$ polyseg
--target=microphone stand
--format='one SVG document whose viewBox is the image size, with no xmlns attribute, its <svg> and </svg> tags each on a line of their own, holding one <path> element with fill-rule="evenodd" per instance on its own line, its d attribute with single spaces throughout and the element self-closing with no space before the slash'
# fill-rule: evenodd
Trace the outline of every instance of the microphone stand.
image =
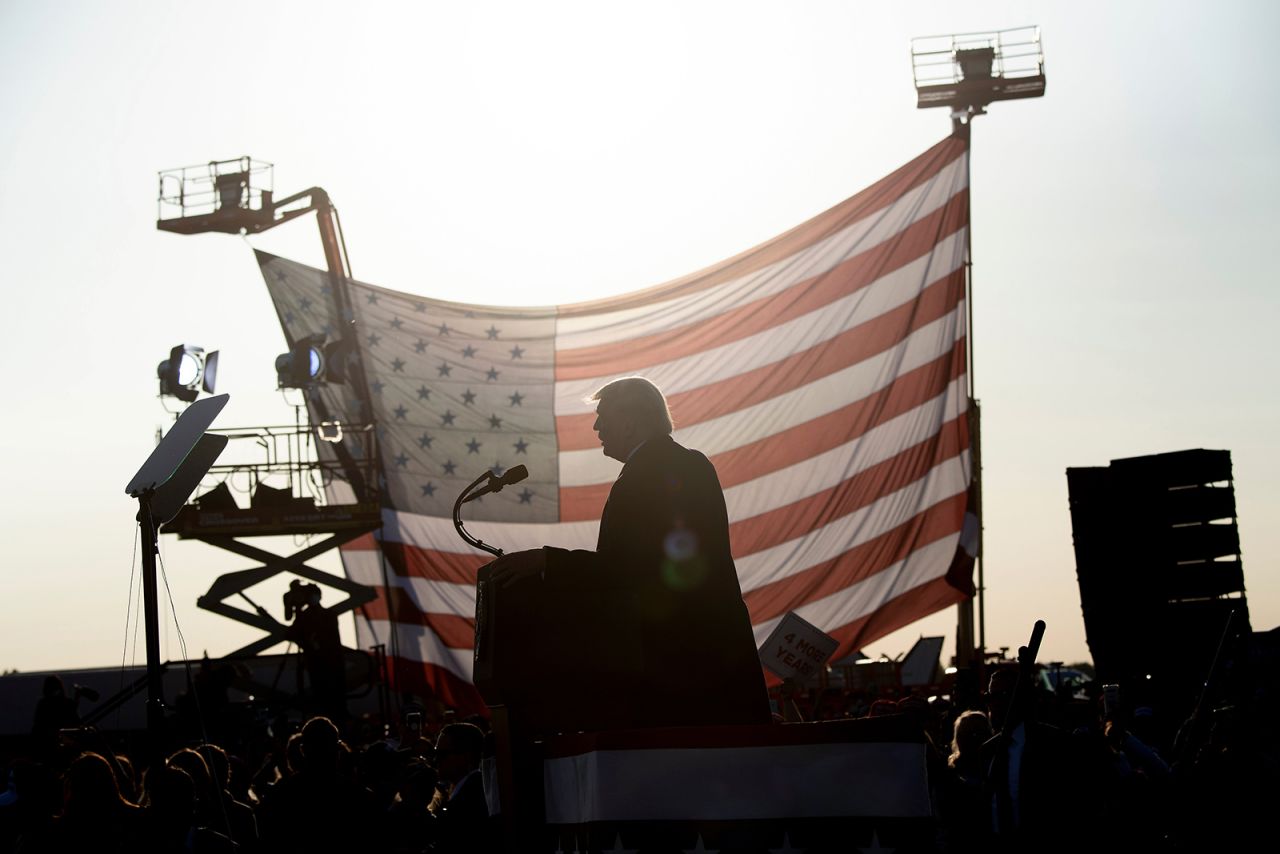
<svg viewBox="0 0 1280 854">
<path fill-rule="evenodd" d="M 500 557 L 504 554 L 501 549 L 488 545 L 481 540 L 470 535 L 465 529 L 460 515 L 461 505 L 471 498 L 470 493 L 482 483 L 494 479 L 489 472 L 483 473 L 460 493 L 453 507 L 453 523 L 456 530 L 462 539 L 472 546 L 492 554 L 496 557 Z"/>
</svg>

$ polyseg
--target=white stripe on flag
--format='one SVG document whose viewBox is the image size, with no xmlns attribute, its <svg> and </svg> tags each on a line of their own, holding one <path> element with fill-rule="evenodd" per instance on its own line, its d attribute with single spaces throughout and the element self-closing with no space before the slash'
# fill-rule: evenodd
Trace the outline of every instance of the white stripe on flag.
<svg viewBox="0 0 1280 854">
<path fill-rule="evenodd" d="M 937 434 L 940 426 L 965 411 L 967 402 L 960 379 L 949 384 L 947 392 L 832 450 L 725 490 L 730 523 L 741 521 L 811 496 L 838 484 Z M 600 522 L 596 520 L 572 523 L 502 523 L 468 522 L 471 533 L 508 551 L 534 549 L 549 545 L 572 549 L 593 549 Z M 382 535 L 387 541 L 411 544 L 423 549 L 448 553 L 479 554 L 460 540 L 450 520 L 384 509 Z M 963 469 L 961 476 L 968 480 L 968 455 L 956 457 Z M 739 573 L 746 585 L 743 560 L 739 558 Z"/>
<path fill-rule="evenodd" d="M 898 416 L 831 450 L 808 458 L 798 463 L 726 489 L 724 493 L 731 523 L 745 520 L 831 488 L 904 451 L 937 435 L 942 426 L 967 409 L 963 377 L 952 382 L 944 393 Z"/>
<path fill-rule="evenodd" d="M 401 621 L 398 625 L 398 652 L 400 658 L 427 664 L 433 664 L 443 667 L 462 679 L 471 682 L 475 654 L 471 648 L 448 648 L 429 627 Z M 357 625 L 367 623 L 365 630 L 380 638 L 390 638 L 391 624 L 384 620 L 365 620 L 357 617 Z"/>
<path fill-rule="evenodd" d="M 962 155 L 923 184 L 907 192 L 892 203 L 844 229 L 792 255 L 722 285 L 676 298 L 648 303 L 642 306 L 581 316 L 562 317 L 557 324 L 557 350 L 607 345 L 685 325 L 785 290 L 791 286 L 826 272 L 851 257 L 880 244 L 936 211 L 967 186 L 966 156 Z"/>
<path fill-rule="evenodd" d="M 894 529 L 934 505 L 963 492 L 967 488 L 969 453 L 965 452 L 936 466 L 924 477 L 860 510 L 778 546 L 738 559 L 736 564 L 744 593 L 781 580 L 834 557 Z M 389 572 L 389 583 L 406 591 L 418 609 L 426 613 L 474 615 L 474 586 L 417 577 L 403 577 Z M 377 553 L 372 551 L 346 551 L 343 556 L 348 576 L 361 583 L 382 588 L 382 576 Z M 905 566 L 918 567 L 912 560 L 915 555 L 938 548 L 934 542 L 915 552 L 906 559 L 834 595 L 839 598 L 883 575 L 901 575 Z M 936 575 L 910 582 L 908 587 L 930 580 Z M 948 537 L 953 551 L 958 532 Z M 937 568 L 945 575 L 949 560 Z M 916 577 L 909 573 L 904 577 L 909 581 Z"/>
<path fill-rule="evenodd" d="M 897 527 L 937 504 L 966 491 L 968 487 L 968 452 L 950 459 L 931 469 L 926 476 L 893 493 L 883 496 L 868 506 L 808 532 L 800 537 L 737 559 L 736 564 L 742 589 L 745 593 L 832 559 Z"/>
<path fill-rule="evenodd" d="M 569 523 L 531 523 L 466 521 L 467 529 L 475 536 L 508 552 L 540 548 L 544 545 L 554 545 L 571 549 L 593 549 L 597 541 L 599 520 Z M 384 538 L 389 541 L 410 544 L 428 550 L 475 555 L 481 554 L 460 539 L 450 519 L 421 515 L 384 508 L 382 513 Z"/>
<path fill-rule="evenodd" d="M 956 340 L 962 335 L 965 306 L 963 302 L 951 313 L 920 328 L 892 347 L 872 357 L 749 407 L 676 430 L 673 436 L 680 443 L 711 456 L 741 447 L 847 406 L 890 385 L 903 373 L 929 363 L 953 350 Z M 569 487 L 612 482 L 620 467 L 595 448 L 562 452 L 560 456 L 560 484 Z M 865 392 L 856 398 L 848 392 L 854 389 Z"/>
<path fill-rule="evenodd" d="M 946 575 L 960 538 L 959 531 L 914 551 L 905 559 L 861 581 L 795 609 L 796 613 L 814 625 L 823 626 L 830 631 L 870 615 L 892 598 Z M 781 620 L 781 616 L 752 625 L 757 647 L 761 645 Z"/>
<path fill-rule="evenodd" d="M 941 241 L 922 257 L 882 277 L 871 285 L 798 317 L 730 343 L 693 352 L 686 356 L 644 368 L 642 373 L 660 387 L 667 396 L 703 387 L 778 361 L 827 341 L 854 326 L 874 320 L 891 310 L 918 298 L 924 287 L 959 269 L 963 261 L 965 230 L 961 230 Z M 611 374 L 580 380 L 556 381 L 555 400 L 557 417 L 594 411 L 594 403 L 586 400 Z"/>
</svg>

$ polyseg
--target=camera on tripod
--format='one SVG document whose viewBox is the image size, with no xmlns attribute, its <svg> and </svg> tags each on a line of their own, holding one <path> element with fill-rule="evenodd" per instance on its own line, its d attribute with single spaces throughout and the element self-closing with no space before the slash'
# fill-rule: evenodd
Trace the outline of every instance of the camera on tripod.
<svg viewBox="0 0 1280 854">
<path fill-rule="evenodd" d="M 294 619 L 295 615 L 310 607 L 319 605 L 321 597 L 321 591 L 319 586 L 313 583 L 308 583 L 295 579 L 290 584 L 290 588 L 283 596 L 284 614 L 286 622 Z"/>
</svg>

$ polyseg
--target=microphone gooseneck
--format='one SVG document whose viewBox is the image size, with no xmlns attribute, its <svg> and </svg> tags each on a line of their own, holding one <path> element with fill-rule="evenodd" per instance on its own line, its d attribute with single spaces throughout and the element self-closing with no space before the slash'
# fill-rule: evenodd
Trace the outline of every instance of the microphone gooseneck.
<svg viewBox="0 0 1280 854">
<path fill-rule="evenodd" d="M 516 465 L 499 477 L 488 471 L 484 472 L 463 490 L 459 494 L 453 508 L 453 524 L 460 537 L 470 545 L 497 556 L 503 556 L 503 551 L 487 544 L 471 535 L 465 530 L 461 518 L 461 508 L 463 504 L 487 494 L 499 492 L 505 487 L 521 481 L 528 477 L 528 471 L 525 465 Z"/>
<path fill-rule="evenodd" d="M 500 492 L 505 487 L 521 481 L 528 477 L 528 471 L 525 465 L 516 465 L 500 477 L 494 475 L 490 472 L 486 472 L 464 491 L 465 497 L 461 503 L 465 503 L 488 494 Z M 487 479 L 487 483 L 473 492 L 471 490 L 481 481 Z"/>
</svg>

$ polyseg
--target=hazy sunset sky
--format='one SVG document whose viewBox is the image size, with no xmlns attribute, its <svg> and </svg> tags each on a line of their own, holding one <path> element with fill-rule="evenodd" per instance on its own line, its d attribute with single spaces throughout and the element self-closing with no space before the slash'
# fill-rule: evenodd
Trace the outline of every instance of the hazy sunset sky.
<svg viewBox="0 0 1280 854">
<path fill-rule="evenodd" d="M 1280 624 L 1280 483 L 1276 247 L 1280 239 L 1280 74 L 1268 51 L 1280 19 L 1275 2 L 584 2 L 574 3 L 0 2 L 0 240 L 6 308 L 0 358 L 8 373 L 0 438 L 4 564 L 0 577 L 0 668 L 29 671 L 143 660 L 127 625 L 136 507 L 122 489 L 170 420 L 156 396 L 155 365 L 180 341 L 222 350 L 220 388 L 233 396 L 217 427 L 293 423 L 293 411 L 275 390 L 274 359 L 285 345 L 250 247 L 323 266 L 313 217 L 247 240 L 224 235 L 179 236 L 155 230 L 157 171 L 246 155 L 274 163 L 277 195 L 321 185 L 339 208 L 355 277 L 392 289 L 469 302 L 551 305 L 639 289 L 691 272 L 769 239 L 858 191 L 949 134 L 946 110 L 916 110 L 910 62 L 911 37 L 1040 25 L 1049 83 L 1044 99 L 996 104 L 974 124 L 972 156 L 976 384 L 982 402 L 988 646 L 1018 646 L 1037 617 L 1048 621 L 1041 660 L 1088 659 L 1072 551 L 1065 468 L 1199 446 L 1232 450 L 1250 610 L 1255 630 Z M 225 654 L 257 634 L 194 606 L 217 575 L 249 564 L 207 546 L 165 538 L 163 558 L 190 654 Z M 869 653 L 903 653 L 920 634 L 955 634 L 952 609 L 870 645 Z M 165 615 L 163 654 L 179 657 L 172 615 Z M 271 587 L 257 601 L 278 613 L 280 588 Z"/>
</svg>

